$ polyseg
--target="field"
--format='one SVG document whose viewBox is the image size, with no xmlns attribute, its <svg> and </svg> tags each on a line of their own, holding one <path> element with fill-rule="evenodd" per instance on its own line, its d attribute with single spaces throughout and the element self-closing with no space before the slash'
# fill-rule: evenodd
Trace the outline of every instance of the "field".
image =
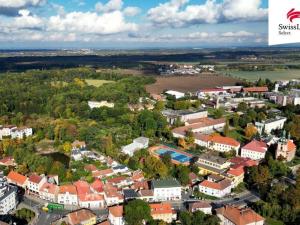
<svg viewBox="0 0 300 225">
<path fill-rule="evenodd" d="M 223 73 L 227 75 L 229 75 L 233 77 L 244 79 L 251 81 L 255 81 L 259 79 L 260 78 L 265 79 L 267 78 L 273 81 L 280 80 L 300 79 L 300 70 L 276 70 L 274 71 L 228 71 L 224 71 Z"/>
<path fill-rule="evenodd" d="M 115 81 L 101 80 L 97 80 L 87 79 L 85 80 L 88 85 L 92 86 L 99 87 L 107 83 L 111 83 Z"/>
<path fill-rule="evenodd" d="M 237 79 L 232 77 L 228 77 L 215 74 L 202 74 L 198 76 L 182 76 L 160 77 L 156 77 L 156 81 L 157 80 L 155 84 L 147 85 L 146 88 L 147 91 L 152 94 L 159 94 L 165 91 L 166 90 L 174 90 L 184 92 L 194 92 L 202 88 L 213 88 L 217 86 L 234 85 L 240 80 Z"/>
</svg>

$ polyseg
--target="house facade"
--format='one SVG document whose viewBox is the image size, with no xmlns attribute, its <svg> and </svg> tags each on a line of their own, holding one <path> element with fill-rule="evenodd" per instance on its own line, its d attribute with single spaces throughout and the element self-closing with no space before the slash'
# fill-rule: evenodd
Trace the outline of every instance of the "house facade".
<svg viewBox="0 0 300 225">
<path fill-rule="evenodd" d="M 152 182 L 152 186 L 154 198 L 157 201 L 164 201 L 181 200 L 182 197 L 181 192 L 181 186 L 179 182 L 175 179 L 162 179 L 160 180 L 153 180 Z"/>
</svg>

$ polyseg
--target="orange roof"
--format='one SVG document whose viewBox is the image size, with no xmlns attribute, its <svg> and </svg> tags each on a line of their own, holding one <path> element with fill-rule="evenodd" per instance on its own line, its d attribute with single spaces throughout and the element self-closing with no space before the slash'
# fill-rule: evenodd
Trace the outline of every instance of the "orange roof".
<svg viewBox="0 0 300 225">
<path fill-rule="evenodd" d="M 42 177 L 35 174 L 33 174 L 29 177 L 29 181 L 33 183 L 37 183 L 36 184 L 40 183 L 40 182 L 42 179 Z"/>
<path fill-rule="evenodd" d="M 113 174 L 113 171 L 110 167 L 109 169 L 101 170 L 93 171 L 92 173 L 93 177 L 102 177 L 108 175 Z"/>
<path fill-rule="evenodd" d="M 127 178 L 123 176 L 118 176 L 120 177 L 115 177 L 107 180 L 108 183 L 117 184 L 127 179 Z"/>
<path fill-rule="evenodd" d="M 68 218 L 71 224 L 82 224 L 82 222 L 87 221 L 93 218 L 96 218 L 96 216 L 91 210 L 85 209 L 79 209 L 79 210 L 72 212 L 68 214 Z"/>
<path fill-rule="evenodd" d="M 77 195 L 77 191 L 75 186 L 73 185 L 63 185 L 59 187 L 59 194 L 64 194 L 68 192 L 69 193 L 75 195 Z"/>
<path fill-rule="evenodd" d="M 267 144 L 261 141 L 253 140 L 252 141 L 243 147 L 242 150 L 244 149 L 247 150 L 259 152 L 264 153 L 266 152 L 268 147 L 267 148 Z"/>
<path fill-rule="evenodd" d="M 221 214 L 222 215 L 234 224 L 237 225 L 242 225 L 253 224 L 264 220 L 265 219 L 251 209 L 249 208 L 240 209 L 236 207 L 227 205 L 229 206 L 222 207 L 216 210 L 217 214 Z"/>
<path fill-rule="evenodd" d="M 144 176 L 142 171 L 134 171 L 132 175 L 132 180 L 135 181 L 139 181 L 144 179 Z"/>
<path fill-rule="evenodd" d="M 103 192 L 103 182 L 98 179 L 94 179 L 96 180 L 91 184 L 92 189 L 94 189 L 94 191 L 99 192 L 97 193 Z"/>
<path fill-rule="evenodd" d="M 82 181 L 80 180 L 74 183 L 75 188 L 76 187 L 78 195 L 81 195 L 86 194 L 90 192 L 90 186 L 86 181 Z"/>
<path fill-rule="evenodd" d="M 58 191 L 59 187 L 57 185 L 49 183 L 45 182 L 47 183 L 44 183 L 40 189 L 41 192 L 45 192 L 53 194 L 56 194 Z"/>
<path fill-rule="evenodd" d="M 268 87 L 250 87 L 246 88 L 243 88 L 243 91 L 246 92 L 268 92 Z"/>
<path fill-rule="evenodd" d="M 97 167 L 96 166 L 92 164 L 87 164 L 89 165 L 85 165 L 84 168 L 85 170 L 90 171 L 92 172 L 97 170 Z"/>
<path fill-rule="evenodd" d="M 4 157 L 4 158 L 0 160 L 0 164 L 6 165 L 10 165 L 14 164 L 14 158 L 10 156 L 6 157 Z"/>
<path fill-rule="evenodd" d="M 103 195 L 92 193 L 85 193 L 87 194 L 83 194 L 79 195 L 80 202 L 81 200 L 82 202 L 85 201 L 89 202 L 94 201 L 103 201 L 104 199 Z"/>
<path fill-rule="evenodd" d="M 240 146 L 240 143 L 234 139 L 229 137 L 224 137 L 220 135 L 211 135 L 195 134 L 195 138 L 204 141 L 208 142 L 208 141 L 221 144 L 228 145 L 236 147 Z"/>
<path fill-rule="evenodd" d="M 206 180 L 203 181 L 198 185 L 201 186 L 213 189 L 222 190 L 223 190 L 228 187 L 231 186 L 231 181 L 227 179 L 223 179 L 222 181 L 218 182 L 214 182 Z"/>
<path fill-rule="evenodd" d="M 172 212 L 172 208 L 170 204 L 166 203 L 154 203 L 149 205 L 151 210 L 151 215 L 164 214 L 171 214 Z"/>
<path fill-rule="evenodd" d="M 249 158 L 237 157 L 235 157 L 229 160 L 233 165 L 232 168 L 236 168 L 240 166 L 249 167 L 258 165 L 258 162 Z"/>
<path fill-rule="evenodd" d="M 288 151 L 295 151 L 297 147 L 296 146 L 292 140 L 289 140 L 288 143 L 288 147 L 287 145 Z"/>
<path fill-rule="evenodd" d="M 24 176 L 16 172 L 12 171 L 10 171 L 9 175 L 8 173 L 7 179 L 16 184 L 21 186 L 25 184 L 24 183 L 27 181 L 27 177 Z"/>
<path fill-rule="evenodd" d="M 99 225 L 110 225 L 110 222 L 109 221 L 105 221 L 98 224 Z"/>
<path fill-rule="evenodd" d="M 113 215 L 115 217 L 123 217 L 123 206 L 112 206 L 114 207 L 109 207 L 109 213 Z"/>
<path fill-rule="evenodd" d="M 227 170 L 227 174 L 229 174 L 235 176 L 240 176 L 244 174 L 245 173 L 244 168 L 243 166 L 240 166 L 236 168 L 230 168 L 228 172 Z"/>
</svg>

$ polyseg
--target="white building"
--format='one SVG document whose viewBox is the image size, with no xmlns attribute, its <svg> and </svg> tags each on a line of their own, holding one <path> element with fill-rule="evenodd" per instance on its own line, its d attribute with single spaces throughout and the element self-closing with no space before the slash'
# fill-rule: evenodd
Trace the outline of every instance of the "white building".
<svg viewBox="0 0 300 225">
<path fill-rule="evenodd" d="M 153 180 L 152 183 L 152 187 L 154 195 L 154 199 L 157 201 L 164 201 L 181 200 L 182 197 L 181 192 L 181 186 L 179 182 L 175 179 L 163 179 L 159 180 Z"/>
<path fill-rule="evenodd" d="M 222 95 L 227 93 L 227 91 L 221 88 L 209 88 L 205 89 L 200 89 L 197 93 L 198 98 L 203 98 L 215 96 Z"/>
<path fill-rule="evenodd" d="M 278 117 L 261 122 L 256 122 L 255 125 L 258 129 L 259 133 L 262 134 L 263 132 L 267 134 L 272 134 L 270 133 L 274 130 L 281 129 L 283 128 L 285 123 L 287 120 L 287 118 L 278 116 Z"/>
<path fill-rule="evenodd" d="M 217 175 L 212 175 L 208 177 L 208 180 L 205 180 L 200 183 L 198 187 L 199 187 L 199 191 L 207 195 L 213 196 L 216 197 L 221 198 L 231 193 L 232 185 L 230 180 L 219 176 Z"/>
<path fill-rule="evenodd" d="M 185 93 L 180 92 L 171 90 L 167 91 L 166 90 L 165 94 L 170 95 L 176 98 L 177 99 L 179 99 L 185 97 Z"/>
<path fill-rule="evenodd" d="M 237 155 L 240 147 L 240 143 L 234 139 L 229 137 L 225 137 L 218 135 L 209 135 L 195 134 L 195 143 L 199 145 L 200 146 L 213 150 L 221 152 L 228 152 L 232 150 L 236 151 Z"/>
<path fill-rule="evenodd" d="M 73 185 L 63 185 L 59 187 L 58 199 L 58 203 L 68 205 L 73 205 L 77 206 L 78 204 L 78 200 L 76 187 Z"/>
<path fill-rule="evenodd" d="M 106 107 L 110 108 L 114 108 L 114 103 L 110 103 L 106 101 L 96 102 L 98 101 L 88 101 L 88 104 L 91 109 L 96 108 Z"/>
<path fill-rule="evenodd" d="M 245 158 L 249 158 L 255 160 L 260 160 L 265 158 L 265 155 L 268 149 L 267 145 L 266 143 L 261 141 L 254 140 L 252 141 L 243 147 L 242 146 L 241 153 L 241 157 Z"/>
<path fill-rule="evenodd" d="M 24 127 L 19 127 L 19 128 L 15 126 L 11 125 L 9 126 L 0 126 L 0 140 L 1 140 L 5 137 L 10 137 L 12 139 L 22 139 L 26 137 L 32 136 L 33 133 L 32 128 Z"/>
<path fill-rule="evenodd" d="M 59 189 L 59 187 L 57 185 L 46 182 L 46 183 L 43 184 L 39 191 L 39 197 L 44 200 L 51 202 L 57 202 L 57 197 Z"/>
<path fill-rule="evenodd" d="M 123 215 L 123 206 L 116 206 L 112 207 L 109 207 L 109 214 L 108 218 L 109 222 L 113 225 L 125 225 L 125 221 Z"/>
<path fill-rule="evenodd" d="M 83 208 L 97 209 L 104 208 L 105 206 L 104 196 L 100 194 L 92 193 L 85 193 L 87 194 L 79 195 L 79 206 Z"/>
<path fill-rule="evenodd" d="M 47 180 L 46 176 L 39 176 L 35 174 L 31 174 L 33 175 L 29 176 L 27 184 L 27 191 L 28 189 L 29 193 L 33 194 L 37 194 L 38 196 L 40 188 L 44 185 L 43 184 L 47 182 Z"/>
<path fill-rule="evenodd" d="M 16 209 L 17 203 L 17 188 L 8 184 L 7 180 L 2 176 L 4 175 L 0 175 L 0 215 L 6 215 L 13 210 Z"/>
<path fill-rule="evenodd" d="M 184 122 L 184 123 L 191 120 L 194 120 L 208 117 L 208 111 L 206 110 L 199 110 L 195 111 L 187 110 L 173 110 L 167 109 L 169 110 L 163 110 L 162 113 L 165 118 L 166 116 L 167 121 L 171 124 L 173 124 L 177 121 Z"/>
<path fill-rule="evenodd" d="M 148 148 L 149 144 L 149 138 L 144 137 L 140 137 L 133 140 L 133 143 L 130 144 L 122 147 L 121 150 L 123 153 L 128 155 L 132 157 L 136 151 L 143 149 Z"/>
<path fill-rule="evenodd" d="M 212 214 L 212 205 L 210 203 L 202 201 L 197 201 L 199 202 L 195 202 L 189 203 L 188 207 L 189 211 L 193 213 L 197 211 L 201 211 L 206 214 Z"/>
</svg>

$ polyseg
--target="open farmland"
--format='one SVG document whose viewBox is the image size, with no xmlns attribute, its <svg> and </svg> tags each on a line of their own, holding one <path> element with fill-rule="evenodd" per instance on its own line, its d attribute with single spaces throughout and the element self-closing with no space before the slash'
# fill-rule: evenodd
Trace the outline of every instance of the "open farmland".
<svg viewBox="0 0 300 225">
<path fill-rule="evenodd" d="M 228 77 L 220 75 L 214 74 L 202 74 L 198 76 L 182 76 L 160 77 L 156 77 L 156 83 L 149 85 L 146 86 L 146 89 L 149 93 L 154 94 L 159 94 L 165 91 L 166 90 L 174 90 L 184 92 L 194 92 L 202 88 L 212 88 L 217 86 L 234 85 L 240 80 L 237 79 L 232 77 Z"/>
</svg>

